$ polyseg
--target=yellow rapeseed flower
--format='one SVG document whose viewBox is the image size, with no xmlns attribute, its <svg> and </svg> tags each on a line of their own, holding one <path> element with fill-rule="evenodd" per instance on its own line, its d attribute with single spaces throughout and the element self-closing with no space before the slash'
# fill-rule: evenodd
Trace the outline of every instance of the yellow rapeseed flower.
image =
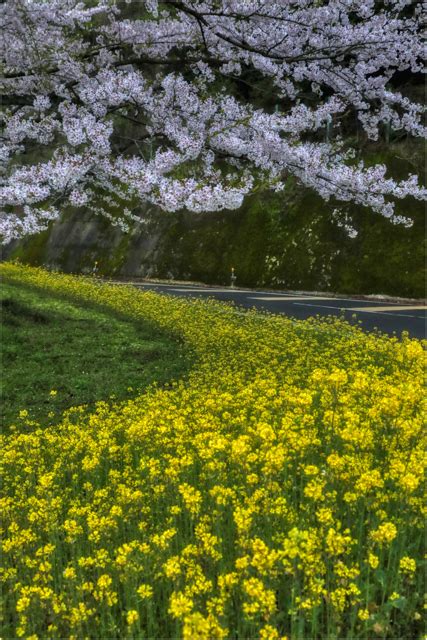
<svg viewBox="0 0 427 640">
<path fill-rule="evenodd" d="M 146 584 L 142 584 L 138 587 L 137 592 L 140 598 L 144 600 L 147 599 L 151 598 L 153 594 L 153 590 L 151 586 Z"/>
<path fill-rule="evenodd" d="M 414 602 L 393 618 L 393 632 L 405 638 L 422 606 L 412 587 L 422 564 L 418 560 L 426 513 L 423 492 L 425 436 L 423 405 L 424 343 L 404 335 L 400 339 L 362 331 L 337 318 L 298 320 L 251 311 L 244 314 L 216 301 L 175 298 L 3 262 L 0 269 L 6 280 L 72 299 L 93 310 L 95 304 L 140 324 L 147 322 L 183 341 L 195 358 L 184 379 L 151 387 L 129 399 L 110 398 L 91 407 L 70 407 L 53 426 L 31 424 L 26 408 L 3 439 L 4 496 L 1 500 L 5 591 L 11 594 L 6 603 L 7 633 L 12 637 L 96 637 L 102 635 L 161 637 L 172 634 L 189 639 L 218 640 L 235 635 L 277 640 L 288 622 L 304 638 L 352 634 L 347 621 L 359 618 L 355 628 L 362 638 L 387 634 L 392 598 Z M 402 596 L 384 592 L 380 563 L 389 584 L 395 584 Z"/>
<path fill-rule="evenodd" d="M 139 615 L 137 611 L 135 610 L 129 610 L 126 615 L 126 621 L 128 626 L 131 626 L 136 623 L 139 619 Z"/>
<path fill-rule="evenodd" d="M 399 566 L 400 571 L 404 573 L 411 574 L 415 572 L 416 568 L 416 561 L 408 556 L 405 556 L 400 559 Z"/>
<path fill-rule="evenodd" d="M 169 612 L 173 617 L 177 618 L 181 618 L 192 611 L 194 604 L 191 598 L 180 592 L 176 592 L 171 595 L 170 599 L 169 608 Z"/>
<path fill-rule="evenodd" d="M 358 618 L 363 621 L 365 621 L 369 619 L 370 618 L 370 614 L 368 609 L 360 609 L 358 613 Z"/>
</svg>

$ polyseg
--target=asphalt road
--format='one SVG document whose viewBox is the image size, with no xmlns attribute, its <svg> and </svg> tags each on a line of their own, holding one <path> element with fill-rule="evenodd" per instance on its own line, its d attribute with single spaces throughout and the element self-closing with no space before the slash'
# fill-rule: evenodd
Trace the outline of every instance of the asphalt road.
<svg viewBox="0 0 427 640">
<path fill-rule="evenodd" d="M 367 331 L 371 331 L 377 328 L 384 333 L 400 335 L 403 331 L 407 331 L 411 337 L 426 338 L 426 305 L 374 300 L 359 299 L 344 297 L 332 297 L 325 295 L 315 296 L 308 294 L 247 290 L 237 288 L 217 287 L 219 288 L 177 284 L 160 284 L 148 282 L 116 282 L 116 284 L 131 284 L 143 290 L 150 290 L 171 295 L 185 297 L 211 297 L 224 301 L 232 301 L 237 305 L 244 308 L 255 308 L 300 319 L 318 315 L 322 316 L 331 315 L 338 316 L 343 315 L 345 319 L 353 323 L 361 321 L 363 328 Z"/>
</svg>

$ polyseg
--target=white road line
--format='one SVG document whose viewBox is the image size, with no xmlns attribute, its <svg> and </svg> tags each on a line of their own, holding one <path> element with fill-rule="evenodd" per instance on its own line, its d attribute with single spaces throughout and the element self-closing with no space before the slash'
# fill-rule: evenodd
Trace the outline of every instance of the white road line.
<svg viewBox="0 0 427 640">
<path fill-rule="evenodd" d="M 168 286 L 173 291 L 179 292 L 196 293 L 245 293 L 245 290 L 231 289 L 219 289 L 209 288 L 205 289 L 199 288 L 179 288 Z"/>
<path fill-rule="evenodd" d="M 317 296 L 313 297 L 307 296 L 288 296 L 273 296 L 269 297 L 257 296 L 250 296 L 247 298 L 252 300 L 267 301 L 285 301 L 306 300 L 346 300 L 344 299 L 340 299 L 328 297 L 323 297 Z"/>
<path fill-rule="evenodd" d="M 300 306 L 304 306 L 318 308 L 322 308 L 333 309 L 336 311 L 352 311 L 373 313 L 377 313 L 381 315 L 390 316 L 397 316 L 407 318 L 413 318 L 424 319 L 424 316 L 419 316 L 403 314 L 388 312 L 384 312 L 378 311 L 374 308 L 341 308 L 333 306 L 319 305 L 304 303 L 299 303 L 295 302 L 294 304 Z"/>
<path fill-rule="evenodd" d="M 236 293 L 249 294 L 253 292 L 234 288 L 200 288 L 202 287 L 187 288 L 175 287 L 171 285 L 158 285 L 161 286 L 166 286 L 173 291 L 181 292 L 212 293 L 228 293 L 232 294 Z M 285 295 L 279 297 L 277 294 L 265 292 L 266 293 L 260 292 L 263 297 L 256 297 L 247 295 L 248 299 L 264 300 L 289 299 L 311 299 L 310 297 L 304 296 L 297 296 L 297 297 Z M 331 299 L 329 297 L 324 299 Z"/>
<path fill-rule="evenodd" d="M 206 293 L 213 292 L 236 293 L 248 293 L 247 290 L 243 290 L 228 288 L 220 288 L 206 287 L 206 288 L 194 286 L 195 287 L 181 287 L 176 285 L 159 283 L 131 282 L 133 281 L 106 281 L 107 284 L 119 285 L 131 285 L 141 287 L 163 287 L 169 289 L 173 291 L 184 292 L 195 292 Z"/>
<path fill-rule="evenodd" d="M 216 293 L 225 294 L 246 294 L 245 298 L 246 300 L 273 301 L 300 300 L 311 299 L 310 297 L 302 296 L 279 296 L 272 294 L 263 294 L 263 296 L 254 296 L 246 295 L 251 292 L 245 290 L 233 289 L 203 289 L 199 288 L 191 289 L 186 289 L 173 287 L 169 287 L 164 292 L 168 291 L 182 293 L 195 294 L 218 294 Z M 316 299 L 324 299 L 329 300 L 332 298 L 320 298 L 316 297 Z"/>
<path fill-rule="evenodd" d="M 344 301 L 354 303 L 360 302 L 353 298 L 310 295 L 299 295 L 285 294 L 279 295 L 272 292 L 256 292 L 260 295 L 247 295 L 255 292 L 244 290 L 227 288 L 207 288 L 197 287 L 191 288 L 175 287 L 172 285 L 157 285 L 169 288 L 173 291 L 182 292 L 217 293 L 237 293 L 246 294 L 248 300 L 269 301 L 284 301 L 307 300 L 319 300 Z M 385 303 L 377 300 L 367 300 L 362 301 L 372 305 L 380 305 L 371 308 L 373 309 L 380 308 Z M 391 310 L 410 307 L 409 305 L 403 306 L 398 303 L 389 303 Z M 420 307 L 415 307 L 424 309 L 427 307 Z"/>
<path fill-rule="evenodd" d="M 359 302 L 353 298 L 313 296 L 307 295 L 296 295 L 288 294 L 278 295 L 273 292 L 256 292 L 261 295 L 255 296 L 247 295 L 247 300 L 267 301 L 290 301 L 301 306 L 309 306 L 341 310 L 340 307 L 334 306 L 318 305 L 293 301 L 312 300 L 321 300 Z M 172 284 L 143 282 L 121 281 L 107 281 L 106 284 L 121 285 L 133 285 L 139 287 L 163 287 L 172 291 L 183 293 L 237 293 L 248 294 L 252 291 L 230 288 L 204 288 L 196 285 L 187 287 L 179 287 Z M 347 311 L 378 313 L 384 313 L 387 315 L 397 315 L 402 317 L 415 318 L 424 318 L 424 316 L 417 316 L 402 314 L 388 313 L 392 311 L 415 310 L 427 310 L 427 306 L 415 305 L 399 305 L 399 303 L 389 303 L 389 306 L 383 306 L 383 301 L 373 300 L 363 300 L 370 305 L 378 305 L 380 306 L 362 307 L 350 307 L 343 308 Z"/>
<path fill-rule="evenodd" d="M 144 286 L 157 286 L 149 283 L 138 282 L 122 281 L 105 281 L 105 284 L 113 285 L 117 285 L 119 286 L 123 285 Z"/>
<path fill-rule="evenodd" d="M 385 306 L 379 307 L 375 309 L 372 309 L 372 311 L 402 311 L 422 310 L 426 311 L 427 307 L 422 305 L 402 305 L 400 306 Z M 351 310 L 358 311 L 367 311 L 367 310 L 371 311 L 371 309 L 367 309 L 364 307 L 355 307 Z"/>
<path fill-rule="evenodd" d="M 286 301 L 309 300 L 319 300 L 340 301 L 344 301 L 354 303 L 361 302 L 352 298 L 324 296 L 297 295 L 287 294 L 281 296 L 270 294 L 265 298 L 263 293 L 262 296 L 248 296 L 249 299 L 264 301 Z M 367 303 L 365 304 L 376 305 L 383 305 L 383 302 L 368 299 L 362 301 Z M 390 310 L 408 308 L 409 305 L 402 306 L 397 303 L 390 303 L 395 306 L 390 306 Z M 374 310 L 382 307 L 368 307 Z M 427 307 L 420 307 L 416 307 L 425 309 Z M 339 307 L 330 307 L 334 309 Z M 362 307 L 361 310 L 366 308 Z"/>
</svg>

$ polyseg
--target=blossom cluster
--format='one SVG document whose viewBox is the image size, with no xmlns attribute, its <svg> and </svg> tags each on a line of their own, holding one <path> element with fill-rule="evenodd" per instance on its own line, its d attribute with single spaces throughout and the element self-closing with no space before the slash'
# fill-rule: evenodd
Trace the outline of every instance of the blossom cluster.
<svg viewBox="0 0 427 640">
<path fill-rule="evenodd" d="M 56 427 L 33 423 L 24 410 L 4 442 L 3 550 L 6 636 L 20 638 L 151 637 L 196 639 L 242 637 L 265 639 L 347 637 L 417 637 L 421 636 L 424 520 L 423 463 L 426 434 L 422 423 L 424 344 L 416 340 L 367 333 L 336 318 L 300 321 L 251 311 L 243 314 L 217 301 L 185 300 L 5 263 L 0 267 L 4 278 L 82 302 L 96 303 L 134 319 L 148 318 L 186 341 L 194 351 L 194 365 L 187 377 L 124 402 L 100 402 L 92 413 L 78 406 L 66 411 Z"/>
<path fill-rule="evenodd" d="M 421 7 L 405 0 L 382 2 L 351 0 L 267 2 L 263 0 L 139 1 L 124 3 L 101 0 L 95 3 L 72 0 L 6 0 L 2 6 L 7 44 L 3 49 L 5 74 L 2 83 L 4 111 L 2 160 L 4 167 L 0 196 L 6 208 L 0 227 L 4 242 L 45 227 L 47 207 L 58 216 L 63 205 L 84 206 L 109 215 L 98 195 L 122 185 L 128 201 L 148 201 L 170 212 L 185 207 L 196 212 L 238 208 L 246 194 L 262 185 L 282 189 L 288 176 L 294 176 L 324 197 L 356 202 L 393 218 L 393 199 L 409 196 L 424 198 L 426 194 L 413 175 L 400 183 L 385 177 L 385 168 L 355 165 L 338 136 L 321 143 L 319 133 L 351 111 L 370 138 L 376 139 L 383 124 L 414 136 L 425 136 L 422 120 L 424 108 L 391 88 L 395 72 L 420 73 L 422 66 Z M 242 97 L 241 88 L 248 80 L 267 82 L 276 110 L 261 109 Z M 34 143 L 47 148 L 42 160 L 29 162 L 26 152 Z M 124 219 L 119 206 L 115 219 Z"/>
</svg>

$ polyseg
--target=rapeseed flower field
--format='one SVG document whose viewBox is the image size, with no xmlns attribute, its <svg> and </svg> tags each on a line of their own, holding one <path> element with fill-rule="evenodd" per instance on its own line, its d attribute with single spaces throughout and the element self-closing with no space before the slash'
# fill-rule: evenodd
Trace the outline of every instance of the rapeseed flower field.
<svg viewBox="0 0 427 640">
<path fill-rule="evenodd" d="M 7 263 L 0 267 L 5 279 L 42 288 L 60 296 L 95 302 L 135 319 L 144 317 L 184 339 L 192 350 L 196 362 L 187 376 L 163 388 L 153 385 L 143 395 L 121 402 L 100 402 L 92 413 L 79 406 L 66 411 L 57 425 L 48 427 L 25 418 L 25 410 L 3 443 L 4 491 L 2 502 L 3 522 L 4 638 L 150 638 L 219 639 L 422 638 L 422 620 L 424 504 L 423 465 L 426 441 L 422 415 L 424 345 L 416 340 L 367 334 L 337 318 L 298 321 L 257 312 L 237 313 L 233 307 L 213 301 L 184 300 Z"/>
</svg>

